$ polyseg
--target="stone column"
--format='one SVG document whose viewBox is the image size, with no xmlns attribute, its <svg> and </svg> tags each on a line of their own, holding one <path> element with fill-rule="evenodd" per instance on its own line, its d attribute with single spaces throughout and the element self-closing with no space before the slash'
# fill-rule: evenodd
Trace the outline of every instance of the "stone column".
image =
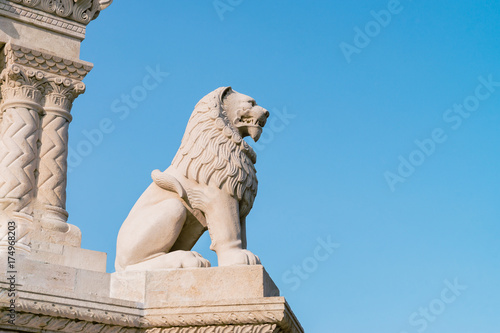
<svg viewBox="0 0 500 333">
<path fill-rule="evenodd" d="M 85 37 L 87 25 L 98 16 L 103 9 L 110 5 L 111 0 L 0 0 L 0 69 L 1 75 L 0 88 L 1 92 L 0 105 L 0 255 L 4 255 L 9 244 L 9 228 L 16 224 L 15 236 L 17 247 L 24 249 L 15 253 L 30 252 L 30 258 L 58 264 L 78 264 L 81 260 L 66 261 L 66 252 L 76 253 L 81 244 L 81 232 L 77 227 L 67 223 L 66 200 L 66 167 L 68 128 L 71 117 L 69 113 L 74 98 L 84 90 L 83 80 L 93 65 L 80 59 L 80 46 Z"/>
<path fill-rule="evenodd" d="M 68 147 L 68 126 L 71 119 L 70 112 L 73 100 L 86 89 L 81 81 L 92 68 L 91 64 L 78 60 L 71 60 L 9 43 L 3 47 L 0 68 L 4 68 L 1 77 L 1 85 L 2 99 L 0 104 L 2 117 L 0 125 L 0 253 L 9 244 L 8 240 L 9 222 L 14 221 L 17 229 L 15 236 L 18 247 L 29 253 L 32 247 L 40 248 L 42 242 L 79 247 L 81 242 L 81 233 L 78 228 L 67 223 L 66 200 L 67 155 Z"/>
<path fill-rule="evenodd" d="M 0 218 L 15 222 L 15 236 L 18 252 L 29 253 L 30 249 L 29 231 L 33 229 L 33 216 L 34 202 L 36 195 L 36 175 L 38 155 L 39 131 L 39 115 L 43 110 L 41 106 L 42 95 L 40 88 L 44 76 L 42 72 L 22 67 L 14 64 L 7 64 L 1 74 L 1 87 L 2 103 L 0 107 L 2 118 L 0 125 Z M 0 232 L 0 247 L 8 246 L 8 226 L 4 220 Z"/>
<path fill-rule="evenodd" d="M 38 182 L 38 208 L 40 212 L 41 228 L 58 232 L 67 232 L 69 228 L 67 222 L 68 214 L 66 210 L 66 189 L 68 142 L 68 128 L 72 118 L 70 112 L 74 98 L 85 91 L 85 86 L 82 82 L 56 77 L 47 84 L 45 91 L 44 115 L 42 119 L 42 126 L 40 153 L 40 162 Z"/>
</svg>

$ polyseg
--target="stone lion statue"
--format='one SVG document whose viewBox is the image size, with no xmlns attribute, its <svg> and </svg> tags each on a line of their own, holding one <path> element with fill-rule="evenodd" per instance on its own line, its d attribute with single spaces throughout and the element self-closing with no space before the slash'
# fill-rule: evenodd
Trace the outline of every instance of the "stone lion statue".
<svg viewBox="0 0 500 333">
<path fill-rule="evenodd" d="M 245 220 L 252 207 L 257 191 L 257 182 L 255 166 L 256 154 L 242 137 L 250 136 L 255 142 L 259 139 L 269 114 L 267 110 L 257 105 L 253 98 L 237 92 L 228 87 L 221 87 L 202 98 L 196 106 L 188 122 L 181 145 L 170 166 L 163 172 L 156 170 L 152 172 L 152 183 L 137 201 L 120 229 L 117 241 L 116 270 L 149 270 L 167 268 L 200 267 L 210 267 L 210 262 L 197 253 L 190 251 L 202 234 L 208 229 L 212 241 L 210 249 L 216 252 L 219 266 L 260 264 L 259 258 L 247 249 Z"/>
</svg>

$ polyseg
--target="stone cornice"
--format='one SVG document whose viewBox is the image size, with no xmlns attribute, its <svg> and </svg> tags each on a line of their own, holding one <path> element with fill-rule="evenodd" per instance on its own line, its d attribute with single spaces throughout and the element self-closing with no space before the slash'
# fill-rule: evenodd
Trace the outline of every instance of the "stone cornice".
<svg viewBox="0 0 500 333">
<path fill-rule="evenodd" d="M 112 0 L 60 0 L 56 1 L 50 0 L 12 0 L 8 1 L 2 1 L 4 4 L 9 2 L 18 4 L 30 9 L 34 9 L 66 19 L 87 25 L 92 20 L 96 18 L 101 10 L 109 6 Z"/>
<path fill-rule="evenodd" d="M 84 39 L 86 30 L 86 25 L 42 11 L 35 8 L 31 8 L 6 0 L 0 0 L 0 16 L 9 17 L 16 20 L 37 26 L 73 37 L 82 40 Z"/>
<path fill-rule="evenodd" d="M 141 332 L 137 329 L 142 326 L 141 311 L 124 306 L 107 304 L 100 304 L 99 302 L 89 301 L 73 298 L 46 295 L 34 292 L 18 291 L 18 297 L 16 301 L 16 323 L 27 326 L 32 328 L 43 329 L 51 331 L 74 332 L 101 332 L 103 327 L 113 327 L 126 330 L 115 330 L 122 332 Z M 0 324 L 6 325 L 8 321 L 8 315 L 9 299 L 6 287 L 2 283 L 0 291 Z"/>
<path fill-rule="evenodd" d="M 207 325 L 242 325 L 249 324 L 256 325 L 273 324 L 280 328 L 285 332 L 301 332 L 300 325 L 288 306 L 283 297 L 268 297 L 264 298 L 245 300 L 245 303 L 236 305 L 230 302 L 217 302 L 193 304 L 194 303 L 182 304 L 176 304 L 174 306 L 155 308 L 145 308 L 144 317 L 149 326 L 156 327 L 206 326 Z"/>
<path fill-rule="evenodd" d="M 88 73 L 92 69 L 93 65 L 85 61 L 65 59 L 51 54 L 33 50 L 29 48 L 9 43 L 4 47 L 3 54 L 5 65 L 15 64 L 33 68 L 34 69 L 76 80 L 81 81 Z"/>
<path fill-rule="evenodd" d="M 16 302 L 16 322 L 23 327 L 45 330 L 49 332 L 75 332 L 98 333 L 114 332 L 125 333 L 166 333 L 183 332 L 188 333 L 221 332 L 237 332 L 302 333 L 303 330 L 285 301 L 283 297 L 273 297 L 250 300 L 243 302 L 221 301 L 209 304 L 203 302 L 198 304 L 173 304 L 168 307 L 149 308 L 140 303 L 98 298 L 93 299 L 73 298 L 51 295 L 46 295 L 34 292 L 18 291 L 19 296 Z M 0 327 L 8 328 L 8 313 L 9 300 L 6 291 L 3 287 L 0 291 Z"/>
</svg>

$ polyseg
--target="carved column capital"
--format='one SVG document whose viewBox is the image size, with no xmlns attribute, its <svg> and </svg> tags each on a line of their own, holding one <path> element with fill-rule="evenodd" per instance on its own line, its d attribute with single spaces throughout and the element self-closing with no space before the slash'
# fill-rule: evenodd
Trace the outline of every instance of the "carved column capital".
<svg viewBox="0 0 500 333">
<path fill-rule="evenodd" d="M 12 105 L 33 109 L 40 113 L 42 113 L 43 86 L 45 75 L 42 71 L 36 70 L 15 64 L 10 64 L 0 74 L 2 102 L 1 108 L 2 112 Z"/>
<path fill-rule="evenodd" d="M 85 91 L 85 85 L 81 82 L 92 68 L 92 64 L 78 60 L 65 59 L 57 56 L 10 43 L 4 47 L 1 59 L 4 69 L 0 75 L 2 89 L 3 109 L 13 103 L 17 105 L 21 103 L 35 109 L 39 112 L 44 113 L 39 105 L 45 105 L 45 112 L 60 112 L 63 117 L 71 120 L 70 112 L 72 103 L 77 96 Z"/>
<path fill-rule="evenodd" d="M 53 114 L 65 118 L 69 123 L 73 119 L 70 113 L 73 101 L 81 94 L 85 92 L 85 84 L 82 82 L 59 76 L 54 76 L 47 78 L 44 88 L 45 97 L 44 99 L 43 108 L 46 114 Z"/>
</svg>

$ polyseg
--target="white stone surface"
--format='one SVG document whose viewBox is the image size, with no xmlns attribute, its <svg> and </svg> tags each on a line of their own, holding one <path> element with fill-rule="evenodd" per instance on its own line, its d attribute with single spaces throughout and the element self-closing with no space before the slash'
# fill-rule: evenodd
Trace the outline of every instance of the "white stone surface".
<svg viewBox="0 0 500 333">
<path fill-rule="evenodd" d="M 77 247 L 52 243 L 42 242 L 32 242 L 32 251 L 29 257 L 31 259 L 37 261 L 87 270 L 101 272 L 106 272 L 106 263 L 107 257 L 106 253 L 84 249 Z"/>
<path fill-rule="evenodd" d="M 191 333 L 214 332 L 265 332 L 300 333 L 304 331 L 283 297 L 278 297 L 277 289 L 261 265 L 184 269 L 149 272 L 132 271 L 112 274 L 38 262 L 21 256 L 16 259 L 15 286 L 10 285 L 11 274 L 6 274 L 5 258 L 0 255 L 0 330 L 7 330 L 36 332 L 97 333 L 113 332 L 126 333 L 178 332 Z M 8 323 L 11 297 L 9 293 L 13 288 L 15 295 L 15 325 Z"/>
<path fill-rule="evenodd" d="M 128 270 L 148 270 L 170 268 L 207 267 L 211 264 L 195 252 L 189 252 L 205 230 L 209 229 L 212 242 L 211 249 L 217 253 L 219 266 L 242 265 L 254 265 L 260 263 L 259 257 L 247 250 L 246 229 L 246 218 L 252 207 L 257 191 L 257 182 L 255 166 L 256 154 L 242 138 L 250 135 L 257 142 L 269 115 L 267 110 L 257 105 L 254 99 L 234 91 L 229 87 L 221 87 L 201 99 L 196 106 L 188 123 L 181 145 L 170 167 L 164 173 L 157 170 L 152 173 L 153 182 L 135 204 L 120 230 L 117 242 L 117 256 L 115 264 L 117 271 Z"/>
<path fill-rule="evenodd" d="M 4 16 L 0 16 L 0 38 L 0 42 L 5 43 L 9 42 L 28 47 L 32 49 L 36 49 L 47 52 L 61 55 L 61 57 L 65 57 L 73 59 L 78 59 L 80 52 L 80 46 L 81 40 L 51 31 L 45 31 L 42 28 L 14 20 Z M 81 28 L 84 32 L 84 27 Z M 1 9 L 0 14 L 2 14 Z"/>
<path fill-rule="evenodd" d="M 141 302 L 153 307 L 160 306 L 166 306 L 174 303 L 210 301 L 255 299 L 265 297 L 279 296 L 280 292 L 261 264 L 251 266 L 240 266 L 205 268 L 194 268 L 153 271 L 128 271 L 112 273 L 111 282 L 111 297 Z"/>
<path fill-rule="evenodd" d="M 15 271 L 16 281 L 19 285 L 28 287 L 31 290 L 38 292 L 59 295 L 82 295 L 91 294 L 103 297 L 109 297 L 111 277 L 109 273 L 76 268 L 70 266 L 53 264 L 34 260 L 30 257 L 19 256 L 16 259 Z M 6 267 L 7 259 L 5 254 L 0 254 L 0 281 L 4 281 L 10 270 Z"/>
</svg>

